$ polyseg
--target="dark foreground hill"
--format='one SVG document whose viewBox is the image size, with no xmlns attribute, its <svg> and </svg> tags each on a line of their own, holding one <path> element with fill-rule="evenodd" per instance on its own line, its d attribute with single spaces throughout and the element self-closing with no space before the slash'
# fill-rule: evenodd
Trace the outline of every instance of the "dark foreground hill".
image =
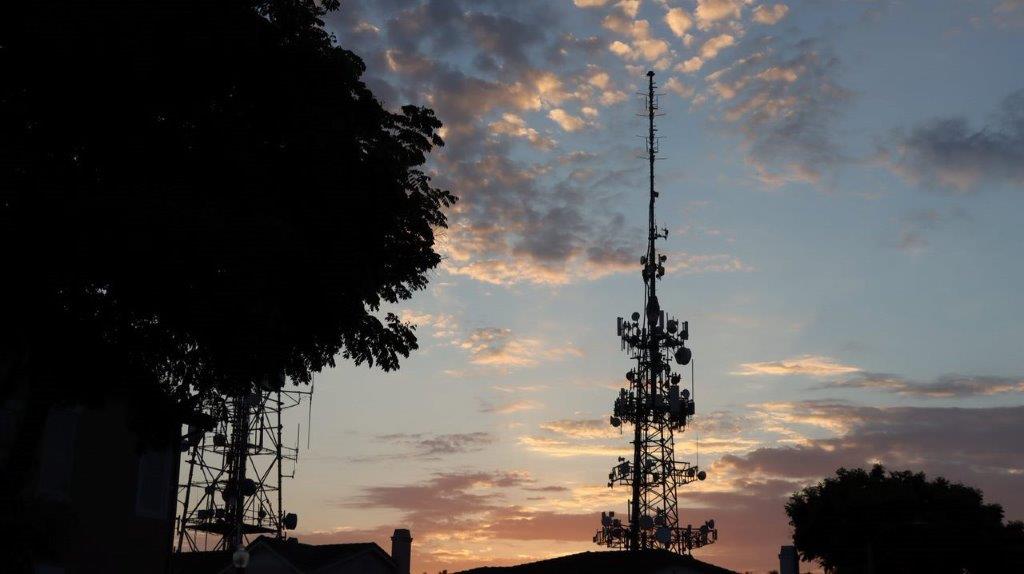
<svg viewBox="0 0 1024 574">
<path fill-rule="evenodd" d="M 482 567 L 464 571 L 459 574 L 619 574 L 626 572 L 633 574 L 737 574 L 733 571 L 695 559 L 691 556 L 680 555 L 663 550 L 654 550 L 635 553 L 621 551 L 601 552 L 586 552 L 535 562 L 513 566 L 501 567 Z"/>
</svg>

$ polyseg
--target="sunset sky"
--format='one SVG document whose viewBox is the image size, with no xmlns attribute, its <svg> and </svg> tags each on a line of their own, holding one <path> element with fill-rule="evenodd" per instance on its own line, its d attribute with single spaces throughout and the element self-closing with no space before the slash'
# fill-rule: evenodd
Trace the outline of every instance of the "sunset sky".
<svg viewBox="0 0 1024 574">
<path fill-rule="evenodd" d="M 838 469 L 881 462 L 894 469 L 921 470 L 979 487 L 1013 519 L 1024 519 L 1024 264 L 1024 0 L 672 0 L 450 1 L 345 0 L 327 24 L 340 43 L 366 60 L 366 83 L 389 107 L 412 103 L 433 107 L 444 124 L 445 147 L 430 160 L 435 180 L 461 197 L 439 244 L 445 258 L 428 287 L 399 310 L 418 327 L 421 348 L 394 374 L 345 365 L 317 376 L 309 450 L 305 449 L 306 413 L 291 412 L 303 435 L 298 477 L 286 485 L 286 510 L 299 513 L 299 539 L 306 542 L 376 541 L 388 550 L 394 527 L 413 530 L 413 572 L 515 563 L 590 549 L 602 510 L 625 512 L 626 489 L 605 487 L 607 473 L 630 439 L 606 424 L 613 400 L 631 364 L 619 349 L 614 319 L 639 309 L 643 290 L 639 264 L 647 216 L 640 91 L 651 68 L 662 89 L 659 224 L 668 228 L 668 273 L 659 287 L 663 307 L 689 322 L 695 361 L 697 417 L 676 443 L 680 459 L 706 467 L 709 480 L 679 489 L 682 524 L 717 520 L 721 541 L 695 553 L 701 559 L 739 570 L 768 571 L 791 534 L 782 508 L 789 493 Z"/>
</svg>

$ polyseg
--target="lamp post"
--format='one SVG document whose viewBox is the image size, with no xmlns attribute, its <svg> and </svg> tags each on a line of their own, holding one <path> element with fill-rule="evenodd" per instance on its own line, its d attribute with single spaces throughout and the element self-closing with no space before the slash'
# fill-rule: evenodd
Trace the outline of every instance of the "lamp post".
<svg viewBox="0 0 1024 574">
<path fill-rule="evenodd" d="M 239 544 L 232 556 L 232 561 L 237 574 L 244 574 L 249 562 L 250 556 L 245 547 Z"/>
</svg>

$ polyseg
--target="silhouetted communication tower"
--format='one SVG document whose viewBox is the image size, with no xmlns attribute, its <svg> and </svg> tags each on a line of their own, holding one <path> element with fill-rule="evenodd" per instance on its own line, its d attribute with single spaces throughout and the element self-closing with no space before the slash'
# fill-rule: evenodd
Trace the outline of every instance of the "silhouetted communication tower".
<svg viewBox="0 0 1024 574">
<path fill-rule="evenodd" d="M 284 539 L 287 530 L 296 529 L 298 515 L 283 512 L 282 480 L 293 477 L 298 458 L 298 435 L 294 448 L 284 445 L 282 411 L 301 405 L 303 397 L 310 398 L 313 390 L 286 389 L 284 375 L 266 378 L 244 395 L 212 398 L 202 407 L 216 421 L 213 429 L 190 428 L 183 438 L 182 451 L 189 453 L 182 465 L 187 465 L 187 481 L 179 486 L 176 525 L 176 551 L 227 550 L 246 544 L 257 535 L 268 535 Z M 286 472 L 285 463 L 292 467 Z"/>
<path fill-rule="evenodd" d="M 672 370 L 672 359 L 680 368 L 691 363 L 691 351 L 685 346 L 688 336 L 688 322 L 666 317 L 656 294 L 657 283 L 665 273 L 666 255 L 657 252 L 656 240 L 667 238 L 668 230 L 656 228 L 655 201 L 659 194 L 655 189 L 654 166 L 658 150 L 655 123 L 658 107 L 653 71 L 649 71 L 646 107 L 649 127 L 646 139 L 649 164 L 649 228 L 646 254 L 641 257 L 642 274 L 645 286 L 643 313 L 633 312 L 629 319 L 617 318 L 617 331 L 622 347 L 637 366 L 626 373 L 629 389 L 621 388 L 609 423 L 616 428 L 626 423 L 633 424 L 634 436 L 632 461 L 621 458 L 609 475 L 608 487 L 618 484 L 631 486 L 632 492 L 626 524 L 612 512 L 602 513 L 602 524 L 593 542 L 615 548 L 632 550 L 665 549 L 681 553 L 715 542 L 718 534 L 712 519 L 698 526 L 680 525 L 677 504 L 677 485 L 705 479 L 706 473 L 690 463 L 675 460 L 673 432 L 682 430 L 696 409 L 692 394 L 692 365 L 689 389 L 681 387 L 682 375 Z"/>
</svg>

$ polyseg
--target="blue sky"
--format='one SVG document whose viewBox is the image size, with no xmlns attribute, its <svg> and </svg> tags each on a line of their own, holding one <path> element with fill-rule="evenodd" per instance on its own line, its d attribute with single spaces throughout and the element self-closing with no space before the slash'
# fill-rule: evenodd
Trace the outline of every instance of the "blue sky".
<svg viewBox="0 0 1024 574">
<path fill-rule="evenodd" d="M 768 571 L 789 534 L 782 506 L 788 493 L 837 469 L 875 462 L 939 474 L 980 487 L 1014 519 L 1024 518 L 1024 452 L 1016 438 L 1024 429 L 1022 327 L 1024 168 L 1024 6 L 1019 0 L 953 1 L 568 0 L 557 1 L 347 1 L 327 22 L 340 44 L 365 58 L 367 83 L 390 107 L 410 103 L 432 106 L 445 124 L 446 147 L 431 159 L 433 178 L 461 197 L 439 246 L 445 257 L 430 286 L 399 310 L 419 327 L 421 348 L 394 374 L 343 365 L 317 377 L 311 445 L 286 493 L 307 541 L 385 539 L 396 526 L 412 528 L 416 571 L 518 562 L 588 549 L 602 509 L 624 511 L 626 492 L 604 488 L 603 478 L 628 439 L 606 425 L 612 401 L 630 364 L 618 348 L 613 319 L 639 308 L 642 292 L 639 264 L 646 208 L 638 92 L 652 68 L 662 90 L 659 224 L 668 228 L 669 272 L 661 283 L 662 305 L 690 323 L 696 368 L 698 417 L 677 443 L 682 458 L 694 461 L 700 436 L 700 463 L 711 476 L 681 494 L 682 521 L 718 520 L 722 540 L 699 557 L 737 569 Z"/>
</svg>

